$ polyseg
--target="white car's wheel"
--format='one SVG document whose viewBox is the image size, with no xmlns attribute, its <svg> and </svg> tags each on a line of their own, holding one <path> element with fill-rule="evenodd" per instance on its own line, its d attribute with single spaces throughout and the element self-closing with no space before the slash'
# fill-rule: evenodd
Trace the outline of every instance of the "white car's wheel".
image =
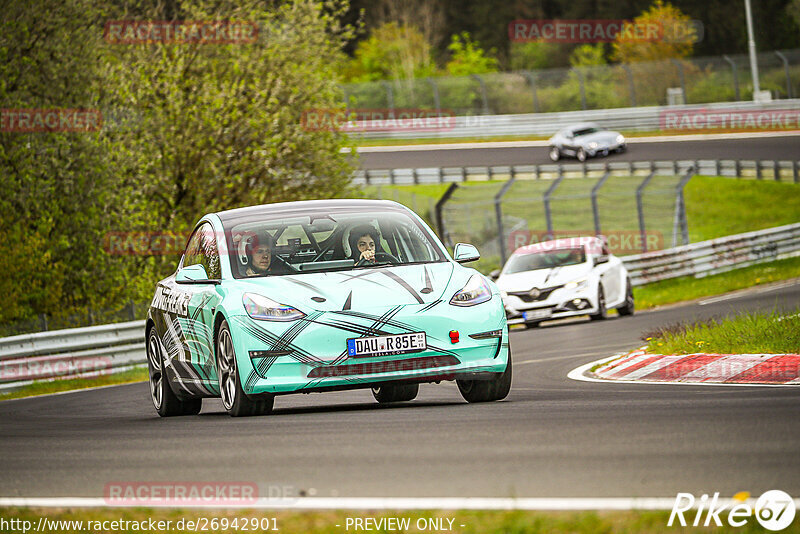
<svg viewBox="0 0 800 534">
<path fill-rule="evenodd" d="M 623 306 L 617 308 L 617 312 L 618 312 L 620 316 L 628 316 L 634 314 L 635 306 L 634 298 L 631 283 L 629 278 L 626 284 L 626 298 Z"/>
<path fill-rule="evenodd" d="M 550 159 L 555 162 L 559 160 L 561 156 L 561 154 L 559 148 L 555 146 L 554 146 L 550 148 L 549 155 Z"/>
<path fill-rule="evenodd" d="M 590 315 L 590 320 L 603 320 L 607 318 L 607 311 L 605 298 L 603 290 L 602 285 L 598 285 L 597 308 L 597 312 Z"/>
<path fill-rule="evenodd" d="M 577 152 L 576 153 L 576 158 L 581 162 L 585 162 L 587 158 L 587 154 L 585 150 L 583 148 L 579 148 Z"/>
<path fill-rule="evenodd" d="M 195 415 L 200 412 L 202 405 L 202 399 L 188 399 L 184 400 L 177 397 L 170 387 L 164 368 L 164 358 L 156 331 L 154 327 L 148 332 L 146 350 L 148 363 L 149 381 L 152 402 L 158 414 L 162 417 L 189 415 Z"/>
</svg>

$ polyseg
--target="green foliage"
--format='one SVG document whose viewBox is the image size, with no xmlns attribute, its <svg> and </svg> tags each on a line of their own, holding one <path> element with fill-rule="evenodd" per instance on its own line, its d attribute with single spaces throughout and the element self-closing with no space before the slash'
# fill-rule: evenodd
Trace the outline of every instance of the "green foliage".
<svg viewBox="0 0 800 534">
<path fill-rule="evenodd" d="M 510 46 L 509 55 L 509 64 L 511 70 L 533 70 L 549 68 L 558 66 L 558 62 L 560 49 L 557 44 L 541 41 L 533 41 L 531 42 L 512 42 Z"/>
<path fill-rule="evenodd" d="M 578 47 L 571 53 L 569 61 L 572 67 L 580 67 L 604 65 L 607 63 L 604 56 L 604 50 L 602 42 L 595 45 L 585 44 Z"/>
<path fill-rule="evenodd" d="M 369 37 L 359 43 L 344 78 L 352 82 L 360 82 L 393 79 L 407 79 L 432 75 L 435 71 L 435 65 L 432 59 L 431 47 L 421 32 L 413 26 L 388 22 L 373 30 Z"/>
<path fill-rule="evenodd" d="M 487 54 L 478 43 L 471 39 L 468 32 L 462 32 L 462 35 L 453 35 L 450 43 L 448 47 L 451 57 L 445 67 L 446 72 L 453 76 L 459 76 L 497 72 L 498 68 L 498 60 L 493 56 L 497 52 L 492 50 Z"/>
</svg>

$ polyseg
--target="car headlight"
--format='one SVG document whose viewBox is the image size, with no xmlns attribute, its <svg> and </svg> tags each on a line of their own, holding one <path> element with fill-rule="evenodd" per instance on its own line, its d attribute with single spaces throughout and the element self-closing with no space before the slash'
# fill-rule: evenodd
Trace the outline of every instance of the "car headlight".
<svg viewBox="0 0 800 534">
<path fill-rule="evenodd" d="M 565 289 L 582 289 L 588 286 L 588 281 L 585 277 L 581 279 L 576 280 L 566 283 L 564 286 Z"/>
<path fill-rule="evenodd" d="M 492 298 L 491 290 L 481 275 L 473 275 L 464 287 L 453 296 L 450 301 L 450 305 L 461 306 L 471 306 L 488 301 Z"/>
<path fill-rule="evenodd" d="M 590 142 L 588 145 L 589 148 L 591 149 L 595 149 L 599 146 L 597 142 Z"/>
<path fill-rule="evenodd" d="M 618 144 L 622 144 L 626 141 L 625 140 L 624 136 L 620 134 L 616 138 L 616 143 Z"/>
<path fill-rule="evenodd" d="M 298 319 L 305 316 L 305 314 L 293 307 L 280 304 L 268 298 L 261 295 L 250 293 L 245 293 L 242 298 L 244 307 L 249 316 L 255 319 L 261 320 L 282 321 L 290 321 Z"/>
<path fill-rule="evenodd" d="M 500 295 L 502 299 L 507 299 L 508 297 L 508 293 L 506 291 L 502 291 L 501 290 Z"/>
</svg>

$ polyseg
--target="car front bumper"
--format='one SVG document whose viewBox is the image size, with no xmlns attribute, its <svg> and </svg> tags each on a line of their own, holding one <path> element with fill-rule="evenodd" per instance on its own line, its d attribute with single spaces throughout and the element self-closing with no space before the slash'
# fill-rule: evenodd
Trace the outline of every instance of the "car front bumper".
<svg viewBox="0 0 800 534">
<path fill-rule="evenodd" d="M 509 325 L 536 322 L 595 313 L 598 312 L 597 293 L 588 283 L 586 287 L 575 289 L 558 289 L 550 293 L 546 298 L 539 300 L 523 300 L 520 296 L 509 295 L 503 299 Z"/>
<path fill-rule="evenodd" d="M 393 381 L 414 382 L 429 382 L 459 378 L 468 379 L 489 379 L 506 370 L 509 352 L 507 323 L 499 295 L 494 295 L 491 301 L 471 307 L 458 308 L 442 302 L 427 310 L 428 305 L 398 306 L 394 313 L 389 309 L 364 311 L 314 312 L 299 320 L 282 323 L 255 320 L 246 315 L 237 315 L 230 318 L 238 367 L 244 393 L 249 395 L 294 393 L 364 387 Z M 350 357 L 347 353 L 347 339 L 368 335 L 396 334 L 425 331 L 428 348 L 424 351 L 390 356 Z M 454 330 L 459 332 L 458 343 L 451 342 L 450 333 Z"/>
</svg>

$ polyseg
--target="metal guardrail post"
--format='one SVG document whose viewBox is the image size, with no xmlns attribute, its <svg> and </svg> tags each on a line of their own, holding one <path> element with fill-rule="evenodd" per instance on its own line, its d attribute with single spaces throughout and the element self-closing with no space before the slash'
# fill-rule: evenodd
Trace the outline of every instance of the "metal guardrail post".
<svg viewBox="0 0 800 534">
<path fill-rule="evenodd" d="M 780 174 L 780 168 L 779 161 L 774 159 L 773 164 L 773 176 L 775 181 L 781 181 Z"/>
<path fill-rule="evenodd" d="M 435 208 L 435 214 L 437 227 L 440 237 L 445 244 L 449 245 L 444 224 L 442 211 L 445 203 L 449 200 L 458 187 L 457 183 L 451 183 L 449 187 L 436 203 Z"/>
<path fill-rule="evenodd" d="M 550 198 L 555 190 L 564 178 L 563 169 L 559 164 L 559 176 L 551 185 L 543 195 L 543 201 L 545 210 L 545 214 L 548 237 L 548 239 L 553 239 L 553 233 L 552 216 L 550 204 Z"/>
<path fill-rule="evenodd" d="M 528 82 L 531 88 L 533 100 L 533 107 L 534 113 L 539 113 L 539 105 L 537 91 L 536 81 L 536 77 L 534 73 L 529 71 L 523 71 L 522 74 Z"/>
<path fill-rule="evenodd" d="M 583 73 L 580 68 L 575 68 L 573 69 L 577 74 L 579 85 L 581 100 L 581 105 L 583 110 L 587 110 L 587 104 L 585 90 L 584 77 Z"/>
<path fill-rule="evenodd" d="M 604 174 L 593 187 L 591 193 L 591 199 L 593 214 L 595 233 L 595 235 L 601 235 L 601 230 L 598 205 L 597 200 L 597 195 L 599 190 L 609 177 L 611 172 L 607 171 Z"/>
<path fill-rule="evenodd" d="M 735 159 L 735 175 L 737 178 L 741 178 L 741 161 L 737 159 L 736 161 Z"/>
<path fill-rule="evenodd" d="M 643 202 L 643 193 L 645 188 L 656 174 L 651 163 L 651 170 L 648 176 L 641 182 L 637 188 L 636 193 L 637 209 L 642 248 L 642 252 L 647 252 L 646 226 L 645 224 Z"/>
<path fill-rule="evenodd" d="M 503 197 L 511 187 L 515 181 L 515 177 L 512 169 L 512 175 L 508 181 L 503 186 L 494 197 L 495 211 L 497 220 L 498 236 L 498 242 L 501 260 L 501 266 L 505 264 L 507 260 L 504 237 L 504 231 L 502 215 L 502 199 Z"/>
<path fill-rule="evenodd" d="M 739 87 L 737 67 L 734 61 L 727 55 L 723 55 L 722 58 L 731 66 L 734 85 L 735 93 L 735 101 L 741 101 L 740 95 L 740 91 Z"/>
<path fill-rule="evenodd" d="M 635 87 L 633 74 L 631 69 L 628 64 L 621 64 L 622 67 L 626 72 L 629 84 L 629 89 L 631 101 L 631 107 L 637 107 L 636 100 Z"/>
<path fill-rule="evenodd" d="M 793 179 L 794 183 L 800 183 L 800 176 L 798 170 L 798 161 L 794 160 L 792 161 L 793 173 Z"/>
<path fill-rule="evenodd" d="M 762 180 L 763 176 L 762 175 L 762 167 L 761 163 L 763 163 L 759 160 L 755 160 L 754 162 L 756 167 L 756 176 L 758 180 Z"/>
<path fill-rule="evenodd" d="M 387 104 L 389 109 L 392 114 L 394 114 L 395 108 L 394 104 L 393 91 L 390 83 L 384 80 L 380 82 L 384 87 L 386 91 L 387 99 Z"/>
<path fill-rule="evenodd" d="M 676 189 L 676 218 L 673 230 L 673 247 L 678 245 L 677 240 L 679 230 L 682 244 L 688 244 L 688 225 L 685 205 L 684 190 L 685 186 L 694 175 L 697 166 L 693 165 L 687 169 L 685 174 L 681 179 Z"/>
<path fill-rule="evenodd" d="M 777 50 L 773 53 L 783 62 L 786 80 L 787 94 L 787 98 L 789 99 L 793 98 L 793 94 L 790 74 L 790 68 L 788 60 L 784 54 Z"/>
<path fill-rule="evenodd" d="M 431 87 L 433 92 L 434 104 L 438 116 L 441 111 L 439 91 L 438 86 L 433 78 L 429 77 L 424 79 Z"/>
<path fill-rule="evenodd" d="M 482 103 L 482 115 L 489 115 L 490 113 L 488 104 L 487 91 L 485 82 L 482 77 L 477 74 L 473 74 L 469 77 L 476 79 L 480 85 L 481 89 Z"/>
<path fill-rule="evenodd" d="M 686 89 L 685 77 L 683 65 L 680 61 L 673 58 L 671 59 L 672 63 L 676 65 L 678 69 L 683 96 L 684 104 L 688 104 L 688 97 Z"/>
</svg>

